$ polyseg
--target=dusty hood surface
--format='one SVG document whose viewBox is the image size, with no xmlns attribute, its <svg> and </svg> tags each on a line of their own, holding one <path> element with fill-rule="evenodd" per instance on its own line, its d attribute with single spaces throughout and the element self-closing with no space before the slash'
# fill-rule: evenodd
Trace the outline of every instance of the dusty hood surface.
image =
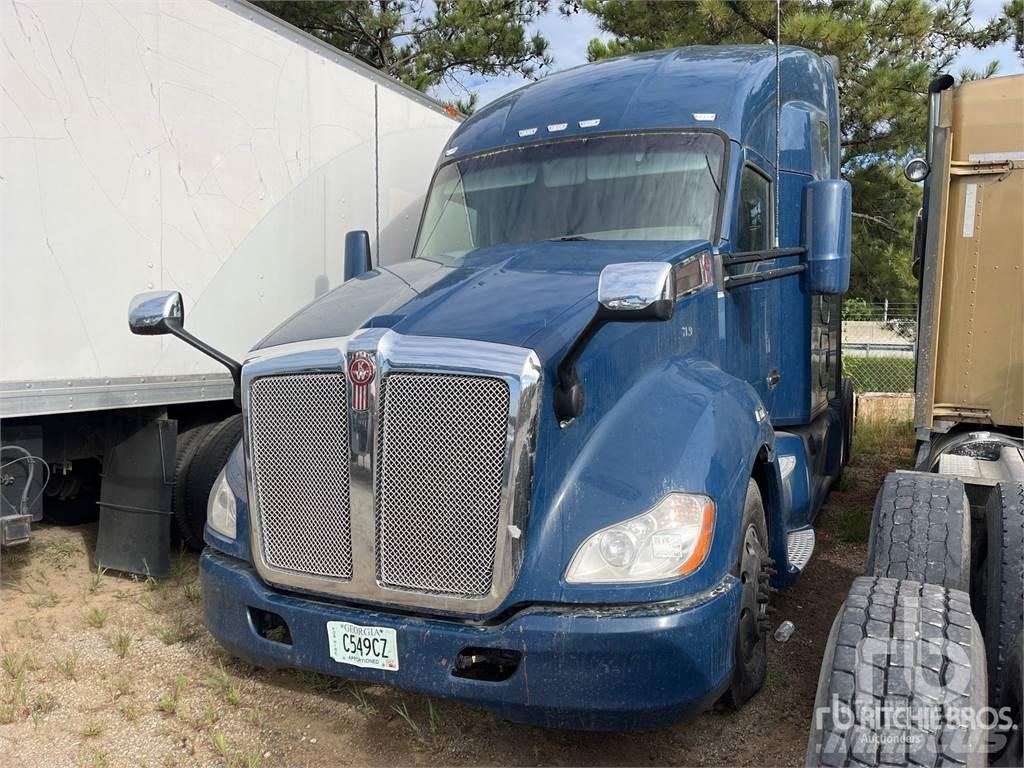
<svg viewBox="0 0 1024 768">
<path fill-rule="evenodd" d="M 526 347 L 533 336 L 557 326 L 561 315 L 572 315 L 572 322 L 579 323 L 578 313 L 568 312 L 582 301 L 595 302 L 600 270 L 610 263 L 663 260 L 699 244 L 678 242 L 542 241 L 489 247 L 474 251 L 452 265 L 418 259 L 378 269 L 348 282 L 304 308 L 282 324 L 254 348 L 258 349 L 299 341 L 346 336 L 363 327 L 389 327 L 403 334 L 473 339 Z"/>
</svg>

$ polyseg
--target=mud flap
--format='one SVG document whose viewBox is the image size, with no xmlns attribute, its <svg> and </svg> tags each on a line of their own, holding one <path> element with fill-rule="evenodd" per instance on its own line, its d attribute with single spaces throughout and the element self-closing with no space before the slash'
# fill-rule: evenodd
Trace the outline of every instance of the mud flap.
<svg viewBox="0 0 1024 768">
<path fill-rule="evenodd" d="M 171 497 L 174 482 L 177 421 L 160 417 L 114 417 L 110 425 L 105 453 L 101 488 L 99 529 L 95 557 L 97 567 L 156 577 L 166 576 L 169 571 Z"/>
</svg>

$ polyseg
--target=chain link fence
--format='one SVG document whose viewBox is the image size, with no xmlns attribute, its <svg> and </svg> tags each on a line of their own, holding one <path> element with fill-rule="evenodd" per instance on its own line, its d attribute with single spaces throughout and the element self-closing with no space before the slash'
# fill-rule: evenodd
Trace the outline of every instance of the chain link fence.
<svg viewBox="0 0 1024 768">
<path fill-rule="evenodd" d="M 861 299 L 849 299 L 843 302 L 842 315 L 843 374 L 853 380 L 856 391 L 860 393 L 912 393 L 914 389 L 915 367 L 915 345 L 917 337 L 917 303 L 867 302 Z"/>
</svg>

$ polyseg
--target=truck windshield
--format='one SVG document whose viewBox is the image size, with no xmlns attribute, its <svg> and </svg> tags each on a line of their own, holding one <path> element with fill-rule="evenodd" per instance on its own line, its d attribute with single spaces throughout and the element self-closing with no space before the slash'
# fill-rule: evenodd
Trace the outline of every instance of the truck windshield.
<svg viewBox="0 0 1024 768">
<path fill-rule="evenodd" d="M 692 133 L 642 134 L 583 138 L 504 150 L 455 162 L 440 168 L 430 191 L 415 251 L 416 257 L 445 262 L 456 261 L 473 249 L 497 244 L 556 239 L 633 240 L 678 241 L 712 239 L 721 181 L 724 143 L 715 133 Z"/>
</svg>

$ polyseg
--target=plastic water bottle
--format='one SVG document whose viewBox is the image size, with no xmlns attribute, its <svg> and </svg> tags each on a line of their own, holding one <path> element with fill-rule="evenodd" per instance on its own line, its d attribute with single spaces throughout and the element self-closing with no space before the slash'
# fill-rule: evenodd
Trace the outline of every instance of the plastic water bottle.
<svg viewBox="0 0 1024 768">
<path fill-rule="evenodd" d="M 779 625 L 774 634 L 775 640 L 780 643 L 785 643 L 790 639 L 795 631 L 795 626 L 792 621 L 786 620 Z"/>
</svg>

